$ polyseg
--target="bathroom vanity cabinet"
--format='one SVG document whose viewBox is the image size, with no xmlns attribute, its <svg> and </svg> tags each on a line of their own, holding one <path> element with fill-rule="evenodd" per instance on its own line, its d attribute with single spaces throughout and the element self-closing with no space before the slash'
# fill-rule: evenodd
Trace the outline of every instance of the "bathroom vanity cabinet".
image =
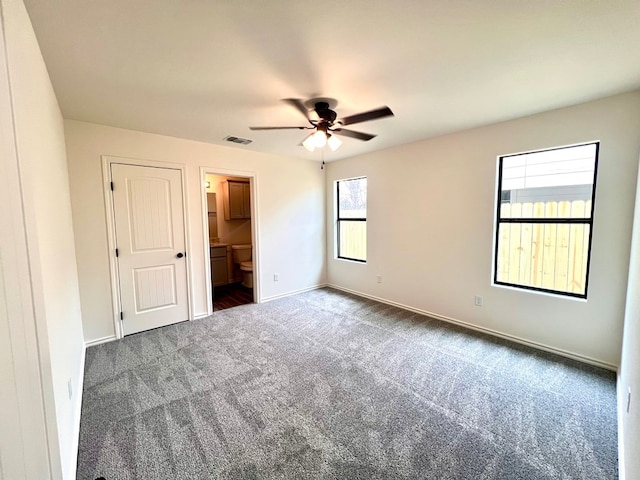
<svg viewBox="0 0 640 480">
<path fill-rule="evenodd" d="M 219 246 L 213 246 L 210 248 L 211 268 L 212 284 L 215 286 L 226 285 L 228 282 L 228 249 L 226 245 Z"/>
<path fill-rule="evenodd" d="M 224 212 L 226 220 L 241 219 L 247 219 L 251 218 L 250 198 L 250 183 L 232 180 L 222 182 L 224 193 Z"/>
</svg>

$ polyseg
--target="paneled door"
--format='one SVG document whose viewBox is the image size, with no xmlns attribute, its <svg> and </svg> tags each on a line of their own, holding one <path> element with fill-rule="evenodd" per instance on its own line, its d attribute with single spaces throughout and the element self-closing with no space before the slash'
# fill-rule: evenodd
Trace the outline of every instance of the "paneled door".
<svg viewBox="0 0 640 480">
<path fill-rule="evenodd" d="M 116 241 L 123 331 L 126 335 L 188 320 L 188 306 L 183 199 L 181 170 L 112 163 L 111 169 Z"/>
</svg>

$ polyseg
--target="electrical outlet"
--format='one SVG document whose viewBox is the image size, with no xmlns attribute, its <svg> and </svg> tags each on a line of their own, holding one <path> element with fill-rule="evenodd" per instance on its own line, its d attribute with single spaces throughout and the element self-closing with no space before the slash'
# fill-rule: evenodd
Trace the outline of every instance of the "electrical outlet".
<svg viewBox="0 0 640 480">
<path fill-rule="evenodd" d="M 382 282 L 382 275 L 377 275 L 377 283 L 381 284 Z"/>
<path fill-rule="evenodd" d="M 483 300 L 482 296 L 475 296 L 475 306 L 477 306 L 481 307 L 483 304 Z"/>
<path fill-rule="evenodd" d="M 73 392 L 72 387 L 72 382 L 70 378 L 68 381 L 68 395 L 70 400 L 71 400 Z"/>
<path fill-rule="evenodd" d="M 273 278 L 274 282 L 278 282 L 279 280 L 279 275 L 278 273 L 274 273 Z"/>
</svg>

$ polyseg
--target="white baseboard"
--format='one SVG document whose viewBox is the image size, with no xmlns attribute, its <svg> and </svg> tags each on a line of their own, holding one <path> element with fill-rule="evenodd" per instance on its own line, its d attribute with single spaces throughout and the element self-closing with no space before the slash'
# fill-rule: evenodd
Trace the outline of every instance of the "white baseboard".
<svg viewBox="0 0 640 480">
<path fill-rule="evenodd" d="M 85 341 L 85 349 L 94 346 L 116 340 L 118 338 L 114 335 L 110 335 L 110 336 L 103 337 L 96 339 L 88 341 Z"/>
<path fill-rule="evenodd" d="M 72 452 L 78 452 L 80 433 L 81 414 L 83 391 L 84 377 L 86 354 L 86 345 L 82 351 L 82 355 L 80 360 L 79 377 L 76 384 L 78 389 L 74 392 L 75 398 L 73 426 L 74 427 L 73 438 L 74 445 L 72 447 Z M 76 478 L 77 468 L 77 455 L 70 468 L 69 478 Z"/>
<path fill-rule="evenodd" d="M 626 396 L 622 389 L 624 388 L 620 376 L 620 371 L 617 374 L 617 413 L 618 435 L 618 480 L 626 480 L 625 469 L 625 451 L 623 429 L 623 418 L 626 408 Z"/>
<path fill-rule="evenodd" d="M 460 326 L 508 340 L 521 344 L 569 358 L 588 364 L 617 372 L 618 366 L 603 361 L 547 345 L 495 330 L 477 325 L 461 320 L 420 309 L 382 298 L 360 292 L 336 285 L 330 284 L 326 286 L 339 290 L 390 305 Z"/>
<path fill-rule="evenodd" d="M 268 297 L 262 297 L 257 303 L 264 303 L 278 299 L 306 292 L 330 286 L 329 284 L 325 283 L 324 284 L 320 284 L 302 289 L 297 290 L 289 292 Z"/>
</svg>

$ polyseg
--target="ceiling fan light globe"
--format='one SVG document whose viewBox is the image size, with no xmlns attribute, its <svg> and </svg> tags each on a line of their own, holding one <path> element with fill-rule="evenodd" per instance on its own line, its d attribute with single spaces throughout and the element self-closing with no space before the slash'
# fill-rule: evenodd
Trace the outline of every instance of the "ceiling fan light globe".
<svg viewBox="0 0 640 480">
<path fill-rule="evenodd" d="M 337 137 L 335 135 L 331 135 L 328 140 L 327 142 L 332 151 L 335 151 L 341 146 L 343 142 Z"/>
<path fill-rule="evenodd" d="M 314 146 L 317 148 L 322 148 L 326 145 L 327 141 L 327 137 L 324 131 L 319 130 L 315 133 L 312 135 Z"/>
<path fill-rule="evenodd" d="M 313 136 L 308 136 L 302 143 L 302 144 L 309 152 L 313 152 L 315 150 L 315 146 Z"/>
</svg>

